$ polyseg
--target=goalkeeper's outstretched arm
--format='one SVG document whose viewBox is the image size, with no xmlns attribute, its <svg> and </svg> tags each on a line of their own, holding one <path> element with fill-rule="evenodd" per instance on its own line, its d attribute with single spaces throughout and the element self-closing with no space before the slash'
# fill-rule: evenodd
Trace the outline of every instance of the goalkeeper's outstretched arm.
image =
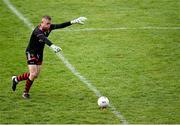
<svg viewBox="0 0 180 125">
<path fill-rule="evenodd" d="M 51 24 L 50 29 L 51 27 L 51 30 L 57 29 L 64 28 L 73 24 L 84 24 L 84 21 L 88 19 L 85 17 L 80 17 L 78 18 L 77 18 L 73 20 L 59 24 Z"/>
<path fill-rule="evenodd" d="M 51 30 L 57 29 L 64 28 L 68 26 L 72 25 L 70 21 L 68 22 L 67 22 L 59 24 L 51 24 L 50 29 L 51 27 Z"/>
</svg>

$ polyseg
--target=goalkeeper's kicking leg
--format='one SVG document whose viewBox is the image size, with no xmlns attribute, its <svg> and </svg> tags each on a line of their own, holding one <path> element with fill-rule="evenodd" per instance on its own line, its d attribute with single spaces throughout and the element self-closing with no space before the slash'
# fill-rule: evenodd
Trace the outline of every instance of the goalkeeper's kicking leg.
<svg viewBox="0 0 180 125">
<path fill-rule="evenodd" d="M 28 67 L 29 71 L 30 72 L 27 72 L 21 75 L 15 76 L 12 77 L 12 90 L 15 91 L 16 89 L 16 87 L 18 83 L 24 80 L 26 80 L 26 83 L 24 92 L 22 96 L 24 97 L 22 98 L 29 98 L 30 94 L 29 96 L 29 91 L 34 81 L 38 76 L 40 72 L 42 62 L 43 58 L 43 56 L 44 55 L 40 54 L 35 55 L 28 52 L 26 54 Z"/>
<path fill-rule="evenodd" d="M 17 90 L 16 89 L 17 84 L 21 81 L 26 80 L 26 83 L 24 92 L 22 96 L 24 98 L 28 98 L 30 97 L 29 92 L 30 89 L 34 81 L 38 76 L 40 72 L 40 67 L 41 69 L 40 65 L 28 65 L 29 71 L 31 73 L 25 73 L 21 75 L 15 76 L 12 77 L 13 84 L 12 87 L 13 91 Z"/>
</svg>

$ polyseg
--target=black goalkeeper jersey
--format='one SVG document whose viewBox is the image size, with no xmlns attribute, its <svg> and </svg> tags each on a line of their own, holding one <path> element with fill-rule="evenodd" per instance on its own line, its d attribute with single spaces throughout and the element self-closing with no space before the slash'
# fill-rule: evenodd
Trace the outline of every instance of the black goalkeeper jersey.
<svg viewBox="0 0 180 125">
<path fill-rule="evenodd" d="M 43 31 L 39 29 L 39 26 L 36 27 L 33 31 L 31 35 L 31 37 L 28 45 L 26 49 L 26 53 L 27 52 L 34 54 L 43 54 L 43 52 L 45 44 L 47 44 L 49 46 L 53 45 L 51 44 L 53 43 L 49 40 L 48 40 L 47 36 L 48 37 L 52 30 L 66 27 L 71 25 L 71 23 L 69 22 L 64 22 L 66 23 L 58 24 L 51 24 L 50 29 L 49 31 Z"/>
</svg>

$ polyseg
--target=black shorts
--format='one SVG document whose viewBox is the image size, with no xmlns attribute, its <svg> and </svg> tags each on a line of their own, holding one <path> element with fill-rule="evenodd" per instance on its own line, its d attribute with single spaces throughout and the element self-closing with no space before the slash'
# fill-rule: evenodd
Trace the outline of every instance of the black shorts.
<svg viewBox="0 0 180 125">
<path fill-rule="evenodd" d="M 43 60 L 43 54 L 36 54 L 28 52 L 26 52 L 27 64 L 30 65 L 41 65 Z"/>
</svg>

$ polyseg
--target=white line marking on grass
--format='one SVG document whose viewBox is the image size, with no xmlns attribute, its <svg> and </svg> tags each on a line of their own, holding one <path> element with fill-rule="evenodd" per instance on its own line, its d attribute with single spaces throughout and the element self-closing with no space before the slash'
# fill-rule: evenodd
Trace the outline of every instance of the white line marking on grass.
<svg viewBox="0 0 180 125">
<path fill-rule="evenodd" d="M 65 29 L 55 31 L 58 32 L 60 31 L 63 32 L 74 32 L 89 31 L 111 31 L 126 30 L 180 30 L 180 27 L 155 27 L 151 26 L 153 27 L 125 27 L 111 28 L 91 28 L 77 29 Z"/>
<path fill-rule="evenodd" d="M 83 82 L 95 93 L 97 97 L 100 97 L 101 96 L 100 92 L 96 89 L 96 87 L 91 84 L 91 82 L 81 75 L 75 68 L 64 56 L 62 52 L 60 53 L 55 54 L 60 58 L 67 68 L 76 76 Z"/>
<path fill-rule="evenodd" d="M 12 10 L 14 14 L 20 18 L 26 25 L 27 27 L 28 25 L 28 29 L 29 27 L 32 31 L 33 30 L 33 26 L 28 19 L 23 16 L 13 5 L 8 1 L 10 0 L 3 0 L 6 5 Z"/>
<path fill-rule="evenodd" d="M 62 53 L 57 53 L 56 55 L 58 56 L 69 70 L 76 76 L 85 84 L 87 85 L 89 89 L 95 93 L 97 97 L 100 97 L 101 95 L 100 93 L 95 86 L 92 85 L 92 83 L 79 73 L 71 63 L 69 63 L 69 62 L 64 56 Z M 20 18 L 18 19 L 20 19 L 27 25 L 29 29 L 33 30 L 34 28 L 32 23 L 26 18 L 11 4 L 9 0 L 3 0 L 6 5 L 10 8 L 15 15 L 18 15 L 16 16 Z M 128 125 L 128 123 L 125 119 L 121 114 L 122 113 L 118 112 L 116 108 L 111 104 L 110 106 L 112 113 L 116 115 L 117 119 L 118 117 L 119 119 L 124 125 Z"/>
</svg>

